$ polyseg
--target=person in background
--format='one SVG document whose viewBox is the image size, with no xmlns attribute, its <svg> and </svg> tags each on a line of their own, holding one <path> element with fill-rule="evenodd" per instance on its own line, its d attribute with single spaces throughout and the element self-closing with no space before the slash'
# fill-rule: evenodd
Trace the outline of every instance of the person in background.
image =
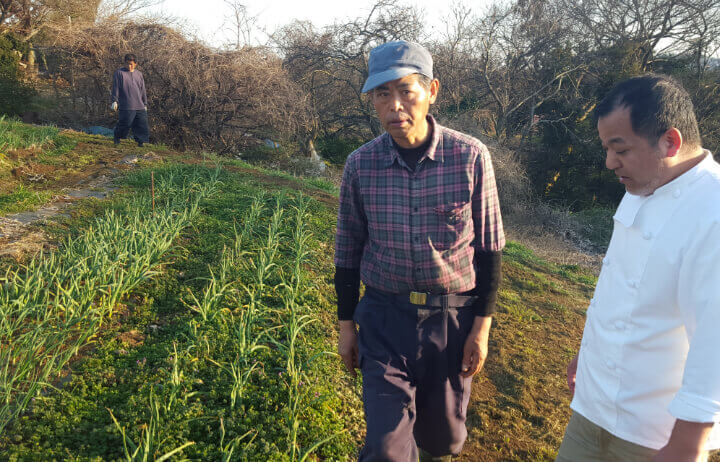
<svg viewBox="0 0 720 462">
<path fill-rule="evenodd" d="M 614 172 L 627 191 L 614 216 L 614 229 L 587 316 L 579 353 L 568 366 L 568 383 L 573 396 L 571 407 L 573 412 L 556 460 L 563 462 L 603 461 L 612 462 L 694 462 L 707 460 L 708 450 L 720 447 L 720 295 L 720 166 L 702 145 L 691 99 L 679 83 L 667 76 L 647 75 L 620 82 L 595 109 L 600 140 L 606 153 L 606 167 Z"/>
<path fill-rule="evenodd" d="M 363 374 L 363 397 L 367 434 L 360 461 L 447 461 L 460 452 L 468 434 L 465 424 L 472 377 L 480 371 L 487 355 L 488 339 L 500 275 L 501 253 L 505 241 L 493 168 L 488 149 L 477 139 L 441 126 L 428 113 L 438 94 L 440 82 L 434 78 L 431 53 L 416 43 L 400 41 L 383 44 L 369 52 L 369 75 L 362 91 L 368 93 L 386 133 L 355 150 L 347 159 L 342 182 L 337 227 L 335 256 L 339 327 L 339 354 L 352 376 L 358 366 Z M 366 286 L 365 294 L 358 304 L 360 279 Z"/>
<path fill-rule="evenodd" d="M 131 129 L 135 140 L 140 148 L 145 143 L 149 142 L 149 130 L 147 114 L 147 97 L 144 79 L 142 74 L 137 68 L 137 57 L 133 54 L 126 54 L 124 58 L 125 66 L 115 71 L 113 78 L 111 97 L 111 107 L 113 111 L 119 111 L 118 121 L 114 130 L 114 144 L 119 144 L 120 140 L 126 138 Z"/>
</svg>

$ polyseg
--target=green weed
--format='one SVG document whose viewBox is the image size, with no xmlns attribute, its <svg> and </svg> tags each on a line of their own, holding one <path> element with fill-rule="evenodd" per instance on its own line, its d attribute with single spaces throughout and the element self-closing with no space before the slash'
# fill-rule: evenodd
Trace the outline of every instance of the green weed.
<svg viewBox="0 0 720 462">
<path fill-rule="evenodd" d="M 47 191 L 34 191 L 28 188 L 23 185 L 19 185 L 14 191 L 8 194 L 0 194 L 0 216 L 11 213 L 17 213 L 33 209 L 47 202 L 50 198 L 51 194 Z"/>
<path fill-rule="evenodd" d="M 34 147 L 40 147 L 57 137 L 59 131 L 56 127 L 50 126 L 36 126 L 25 124 L 17 120 L 4 118 L 6 117 L 0 115 L 0 152 L 6 152 L 13 149 L 24 149 Z"/>
</svg>

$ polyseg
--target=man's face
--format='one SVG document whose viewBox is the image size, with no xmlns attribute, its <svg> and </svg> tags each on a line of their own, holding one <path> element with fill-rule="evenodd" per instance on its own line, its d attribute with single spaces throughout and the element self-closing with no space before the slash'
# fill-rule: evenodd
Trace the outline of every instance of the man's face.
<svg viewBox="0 0 720 462">
<path fill-rule="evenodd" d="M 606 167 L 615 172 L 620 182 L 624 184 L 627 192 L 636 195 L 646 196 L 651 194 L 659 187 L 667 182 L 669 173 L 668 158 L 657 143 L 653 144 L 646 138 L 635 133 L 632 128 L 629 107 L 619 107 L 606 116 L 598 119 L 598 130 L 603 148 L 606 152 Z"/>
<path fill-rule="evenodd" d="M 125 63 L 129 71 L 132 72 L 134 71 L 137 65 L 138 64 L 134 61 L 125 61 Z"/>
<path fill-rule="evenodd" d="M 404 147 L 416 147 L 417 141 L 424 142 L 424 137 L 427 133 L 427 125 L 426 118 L 430 105 L 434 103 L 437 96 L 438 88 L 437 80 L 434 80 L 429 89 L 424 88 L 418 81 L 418 75 L 413 74 L 385 83 L 372 90 L 372 99 L 375 109 L 384 129 L 389 133 L 398 144 Z"/>
</svg>

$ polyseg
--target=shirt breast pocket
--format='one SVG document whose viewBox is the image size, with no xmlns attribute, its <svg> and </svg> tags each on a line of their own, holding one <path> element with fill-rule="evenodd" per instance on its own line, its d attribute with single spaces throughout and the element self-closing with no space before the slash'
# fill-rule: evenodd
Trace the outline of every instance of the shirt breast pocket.
<svg viewBox="0 0 720 462">
<path fill-rule="evenodd" d="M 471 202 L 454 202 L 440 205 L 434 208 L 431 214 L 431 237 L 434 247 L 439 250 L 446 250 L 458 246 L 464 242 L 470 237 L 472 228 L 472 215 Z"/>
</svg>

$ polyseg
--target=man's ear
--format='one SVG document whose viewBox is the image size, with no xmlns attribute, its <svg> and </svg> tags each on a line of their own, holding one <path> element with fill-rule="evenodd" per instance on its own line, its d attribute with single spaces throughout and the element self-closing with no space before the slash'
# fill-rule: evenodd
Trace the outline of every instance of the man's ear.
<svg viewBox="0 0 720 462">
<path fill-rule="evenodd" d="M 438 95 L 440 88 L 440 83 L 438 79 L 433 79 L 430 85 L 430 90 L 429 88 L 430 96 L 430 104 L 434 104 Z"/>
<path fill-rule="evenodd" d="M 675 157 L 681 150 L 683 142 L 682 134 L 677 128 L 671 127 L 660 138 L 658 142 L 662 151 L 665 155 L 665 157 Z"/>
</svg>

